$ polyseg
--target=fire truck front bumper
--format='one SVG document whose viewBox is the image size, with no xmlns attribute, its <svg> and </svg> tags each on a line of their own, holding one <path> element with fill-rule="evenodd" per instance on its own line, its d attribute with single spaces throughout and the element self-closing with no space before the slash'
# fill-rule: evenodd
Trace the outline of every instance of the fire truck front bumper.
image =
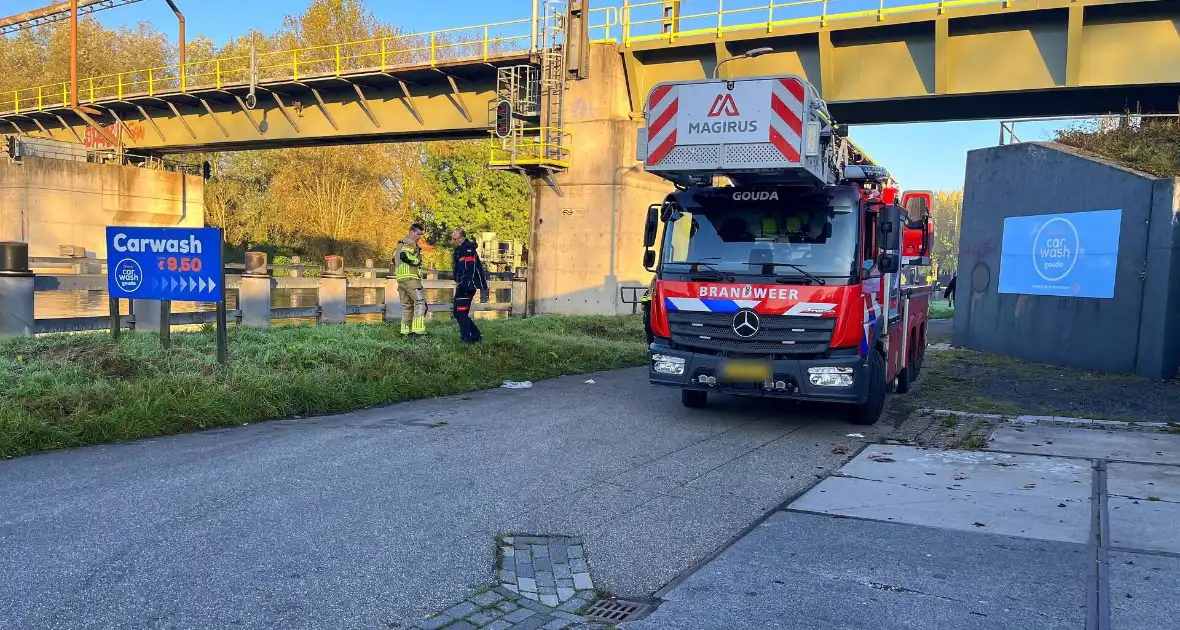
<svg viewBox="0 0 1180 630">
<path fill-rule="evenodd" d="M 820 359 L 792 359 L 758 360 L 735 359 L 671 348 L 656 342 L 649 352 L 649 379 L 655 385 L 736 395 L 862 404 L 869 399 L 868 369 L 862 358 L 856 354 Z"/>
</svg>

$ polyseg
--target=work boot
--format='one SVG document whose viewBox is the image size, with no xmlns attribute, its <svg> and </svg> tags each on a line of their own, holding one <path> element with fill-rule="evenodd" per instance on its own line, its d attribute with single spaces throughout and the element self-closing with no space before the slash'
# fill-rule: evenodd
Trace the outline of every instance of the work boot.
<svg viewBox="0 0 1180 630">
<path fill-rule="evenodd" d="M 415 316 L 412 322 L 411 332 L 416 335 L 421 336 L 426 335 L 426 328 L 424 316 Z"/>
<path fill-rule="evenodd" d="M 400 334 L 404 336 L 408 336 L 411 332 L 411 328 L 404 323 L 402 323 L 400 329 Z"/>
</svg>

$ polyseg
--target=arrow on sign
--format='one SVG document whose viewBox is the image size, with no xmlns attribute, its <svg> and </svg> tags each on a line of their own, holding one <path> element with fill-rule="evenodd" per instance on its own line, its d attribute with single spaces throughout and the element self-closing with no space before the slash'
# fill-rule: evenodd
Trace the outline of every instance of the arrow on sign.
<svg viewBox="0 0 1180 630">
<path fill-rule="evenodd" d="M 217 287 L 217 284 L 213 279 L 209 279 L 209 285 L 208 292 L 212 294 Z"/>
<path fill-rule="evenodd" d="M 171 288 L 174 292 L 178 287 L 178 283 L 176 278 L 172 276 L 171 281 Z"/>
<path fill-rule="evenodd" d="M 199 279 L 199 288 L 202 293 L 206 290 L 206 281 L 203 277 Z"/>
</svg>

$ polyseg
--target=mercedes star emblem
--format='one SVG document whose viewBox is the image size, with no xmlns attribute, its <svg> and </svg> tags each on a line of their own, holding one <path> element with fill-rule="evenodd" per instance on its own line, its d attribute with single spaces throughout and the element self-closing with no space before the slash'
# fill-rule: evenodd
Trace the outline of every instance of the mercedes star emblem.
<svg viewBox="0 0 1180 630">
<path fill-rule="evenodd" d="M 758 332 L 760 327 L 760 321 L 758 316 L 753 310 L 741 310 L 735 314 L 732 325 L 735 332 L 739 337 L 748 338 L 755 336 Z"/>
</svg>

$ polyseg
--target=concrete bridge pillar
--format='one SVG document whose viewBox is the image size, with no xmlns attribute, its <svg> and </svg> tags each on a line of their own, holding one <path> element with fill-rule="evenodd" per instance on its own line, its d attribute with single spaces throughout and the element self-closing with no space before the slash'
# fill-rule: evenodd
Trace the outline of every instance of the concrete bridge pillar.
<svg viewBox="0 0 1180 630">
<path fill-rule="evenodd" d="M 570 170 L 555 176 L 563 195 L 559 197 L 545 181 L 534 180 L 533 242 L 530 253 L 529 286 L 530 311 L 539 314 L 631 314 L 632 306 L 621 303 L 619 286 L 647 286 L 652 275 L 642 268 L 642 237 L 647 206 L 660 202 L 673 187 L 664 180 L 644 172 L 636 156 L 637 133 L 642 124 L 641 118 L 632 119 L 631 104 L 622 58 L 614 44 L 592 45 L 588 80 L 572 81 L 565 97 L 564 129 L 573 134 Z"/>
</svg>

